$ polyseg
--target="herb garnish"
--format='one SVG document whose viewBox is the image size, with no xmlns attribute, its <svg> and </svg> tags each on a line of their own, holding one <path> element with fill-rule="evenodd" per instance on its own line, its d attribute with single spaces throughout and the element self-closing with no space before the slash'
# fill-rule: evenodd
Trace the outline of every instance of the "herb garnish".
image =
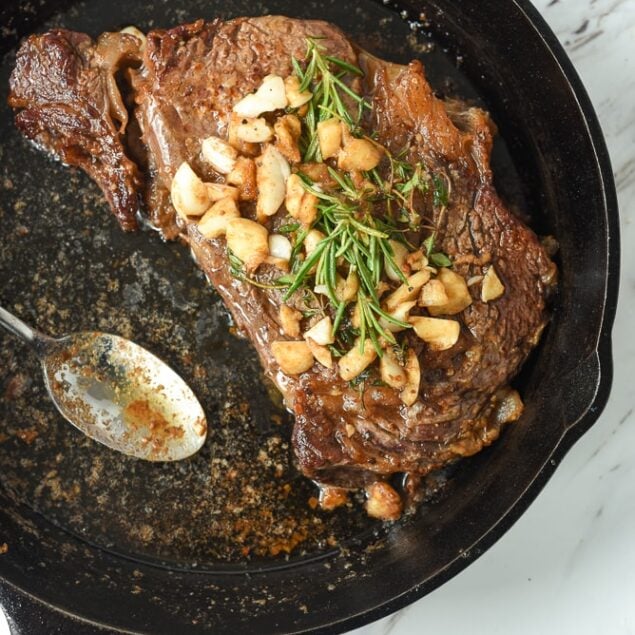
<svg viewBox="0 0 635 635">
<path fill-rule="evenodd" d="M 396 262 L 391 240 L 399 240 L 413 252 L 418 249 L 406 239 L 406 232 L 420 230 L 422 218 L 418 209 L 427 198 L 443 214 L 449 199 L 449 184 L 444 175 L 432 175 L 423 162 L 407 161 L 407 149 L 395 156 L 375 141 L 376 134 L 366 135 L 361 126 L 362 117 L 372 106 L 350 87 L 350 83 L 363 75 L 362 70 L 339 58 L 327 55 L 318 38 L 308 38 L 304 69 L 294 57 L 291 64 L 300 83 L 299 91 L 311 90 L 312 96 L 301 115 L 302 127 L 300 142 L 303 162 L 323 162 L 317 130 L 319 122 L 336 117 L 345 126 L 350 137 L 362 138 L 382 149 L 382 163 L 371 170 L 353 175 L 328 163 L 327 170 L 332 183 L 326 188 L 303 173 L 301 164 L 298 172 L 306 191 L 317 198 L 317 217 L 309 228 L 292 220 L 277 228 L 278 233 L 288 235 L 292 242 L 290 272 L 277 279 L 274 285 L 267 285 L 246 276 L 238 259 L 229 253 L 232 275 L 263 288 L 284 289 L 284 300 L 288 301 L 298 290 L 303 290 L 308 313 L 324 313 L 324 295 L 332 310 L 334 344 L 329 347 L 334 357 L 342 357 L 358 339 L 361 354 L 368 339 L 380 357 L 386 344 L 403 351 L 404 343 L 397 341 L 390 327 L 394 325 L 399 330 L 411 329 L 411 325 L 396 318 L 382 308 L 379 289 L 385 280 L 386 266 L 395 271 L 401 282 L 407 284 L 407 278 Z M 420 247 L 434 267 L 448 267 L 452 264 L 447 255 L 435 250 L 436 229 L 431 227 L 432 232 Z M 319 230 L 325 237 L 305 256 L 303 246 L 310 230 Z M 353 281 L 348 293 L 342 291 L 347 281 Z"/>
<path fill-rule="evenodd" d="M 354 134 L 361 134 L 360 123 L 364 109 L 371 109 L 370 104 L 362 97 L 354 92 L 344 81 L 345 75 L 363 76 L 361 69 L 339 58 L 324 54 L 325 47 L 319 44 L 319 38 L 307 38 L 306 66 L 304 71 L 297 59 L 292 58 L 293 71 L 300 81 L 300 92 L 311 89 L 313 97 L 308 104 L 308 110 L 304 118 L 304 133 L 301 140 L 303 158 L 305 162 L 322 160 L 317 137 L 317 123 L 335 116 L 343 121 Z M 345 102 L 348 98 L 358 108 L 354 118 L 350 113 Z"/>
<path fill-rule="evenodd" d="M 227 255 L 230 268 L 230 272 L 233 277 L 257 287 L 263 289 L 271 290 L 276 289 L 284 289 L 289 285 L 279 278 L 274 284 L 264 283 L 248 276 L 244 270 L 244 263 L 229 249 L 227 249 Z"/>
<path fill-rule="evenodd" d="M 276 230 L 277 233 L 283 234 L 287 234 L 295 232 L 301 227 L 300 223 L 294 222 L 296 223 L 289 223 L 279 226 Z"/>
<path fill-rule="evenodd" d="M 436 267 L 451 267 L 452 263 L 448 256 L 442 252 L 435 251 L 436 231 L 433 231 L 423 243 L 429 262 Z"/>
<path fill-rule="evenodd" d="M 305 189 L 319 198 L 318 217 L 313 227 L 324 233 L 325 237 L 305 260 L 297 272 L 285 295 L 285 301 L 312 276 L 311 272 L 315 266 L 314 284 L 323 287 L 335 311 L 333 329 L 335 334 L 343 320 L 348 301 L 344 300 L 338 292 L 338 261 L 343 260 L 348 264 L 348 275 L 355 274 L 359 281 L 359 288 L 356 294 L 359 316 L 360 349 L 363 353 L 366 338 L 370 339 L 378 353 L 382 354 L 381 338 L 391 343 L 396 343 L 394 335 L 379 322 L 383 320 L 404 329 L 411 328 L 409 324 L 396 319 L 381 308 L 377 291 L 384 269 L 384 258 L 395 271 L 400 271 L 394 260 L 394 253 L 389 241 L 390 236 L 379 228 L 377 220 L 365 205 L 355 204 L 349 201 L 358 197 L 358 193 L 344 175 L 340 176 L 330 167 L 331 174 L 340 187 L 332 193 L 326 193 L 317 188 L 308 178 L 304 177 Z"/>
</svg>

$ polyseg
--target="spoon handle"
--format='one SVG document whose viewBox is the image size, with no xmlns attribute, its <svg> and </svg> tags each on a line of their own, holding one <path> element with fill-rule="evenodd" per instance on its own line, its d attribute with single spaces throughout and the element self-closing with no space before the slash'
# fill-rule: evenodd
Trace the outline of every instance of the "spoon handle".
<svg viewBox="0 0 635 635">
<path fill-rule="evenodd" d="M 0 306 L 0 325 L 10 332 L 17 336 L 36 349 L 42 344 L 49 340 L 49 338 L 30 327 L 18 318 Z"/>
</svg>

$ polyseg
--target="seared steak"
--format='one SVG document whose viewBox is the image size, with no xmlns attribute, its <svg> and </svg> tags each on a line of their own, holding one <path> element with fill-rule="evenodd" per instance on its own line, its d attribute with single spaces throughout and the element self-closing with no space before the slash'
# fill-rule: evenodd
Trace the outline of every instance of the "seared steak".
<svg viewBox="0 0 635 635">
<path fill-rule="evenodd" d="M 95 43 L 85 34 L 63 31 L 53 31 L 40 36 L 29 38 L 19 50 L 11 82 L 12 91 L 9 100 L 11 106 L 19 110 L 15 118 L 16 126 L 30 139 L 53 153 L 66 163 L 84 169 L 100 186 L 122 227 L 127 230 L 135 229 L 137 225 L 135 216 L 139 206 L 139 189 L 142 183 L 137 166 L 125 153 L 121 138 L 128 124 L 128 114 L 114 77 L 120 65 L 139 55 L 139 41 L 131 36 L 116 34 L 105 34 Z"/>
<path fill-rule="evenodd" d="M 100 185 L 124 230 L 135 228 L 137 207 L 169 238 L 179 235 L 190 244 L 198 262 L 231 311 L 237 324 L 257 349 L 267 374 L 278 386 L 296 417 L 293 440 L 298 466 L 304 474 L 320 483 L 346 487 L 369 486 L 401 471 L 418 478 L 456 458 L 475 453 L 498 437 L 502 425 L 518 417 L 523 406 L 509 384 L 538 340 L 547 320 L 546 298 L 555 278 L 555 268 L 532 231 L 507 210 L 494 190 L 489 162 L 494 127 L 485 111 L 436 98 L 418 61 L 404 67 L 381 61 L 356 48 L 336 27 L 323 22 L 264 17 L 191 24 L 149 33 L 144 51 L 139 40 L 127 34 L 104 34 L 95 43 L 84 35 L 61 30 L 30 37 L 20 48 L 11 82 L 10 104 L 17 110 L 16 125 L 30 138 L 68 163 L 83 168 Z M 178 167 L 186 160 L 206 182 L 219 181 L 218 175 L 200 158 L 201 140 L 213 135 L 224 138 L 234 103 L 257 88 L 268 73 L 286 77 L 292 73 L 291 57 L 305 58 L 307 37 L 319 38 L 328 53 L 362 68 L 366 74 L 358 87 L 373 106 L 365 125 L 389 151 L 446 175 L 452 188 L 447 207 L 436 208 L 429 223 L 437 228 L 437 247 L 451 258 L 453 270 L 471 282 L 472 303 L 457 316 L 461 325 L 459 341 L 450 349 L 437 352 L 408 334 L 409 345 L 418 355 L 421 373 L 418 399 L 406 406 L 395 388 L 369 383 L 362 389 L 341 378 L 335 367 L 328 369 L 319 364 L 294 377 L 283 373 L 271 350 L 272 342 L 284 338 L 279 310 L 284 291 L 260 289 L 231 274 L 224 238 L 205 239 L 194 223 L 187 223 L 174 212 L 169 188 Z M 506 292 L 494 302 L 482 301 L 479 281 L 493 263 Z M 130 124 L 118 86 L 125 80 L 136 123 Z M 268 222 L 277 224 L 286 214 L 284 207 Z M 244 215 L 254 217 L 253 204 L 246 203 Z"/>
</svg>

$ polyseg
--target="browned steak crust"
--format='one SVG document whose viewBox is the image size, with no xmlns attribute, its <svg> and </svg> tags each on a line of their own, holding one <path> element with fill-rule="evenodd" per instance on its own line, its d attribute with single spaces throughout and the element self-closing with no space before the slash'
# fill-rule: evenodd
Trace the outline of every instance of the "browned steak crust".
<svg viewBox="0 0 635 635">
<path fill-rule="evenodd" d="M 148 34 L 146 53 L 132 51 L 126 36 L 111 34 L 111 45 L 139 58 L 140 69 L 131 73 L 136 116 L 148 164 L 142 173 L 124 152 L 125 121 L 114 106 L 109 79 L 117 65 L 100 63 L 99 46 L 83 35 L 61 31 L 31 37 L 21 47 L 12 80 L 11 105 L 18 110 L 15 123 L 28 136 L 69 163 L 84 168 L 101 186 L 124 229 L 133 227 L 137 193 L 142 193 L 149 218 L 169 237 L 180 234 L 188 240 L 199 263 L 259 353 L 267 374 L 276 382 L 296 416 L 293 439 L 299 469 L 318 481 L 348 486 L 402 472 L 423 475 L 457 457 L 472 454 L 493 441 L 510 417 L 506 409 L 514 399 L 508 385 L 538 339 L 547 319 L 546 296 L 555 279 L 555 268 L 533 233 L 506 209 L 493 188 L 489 164 L 493 127 L 485 111 L 436 99 L 419 62 L 402 67 L 378 60 L 353 46 L 337 28 L 325 23 L 268 16 L 185 25 Z M 395 153 L 406 150 L 408 156 L 448 175 L 451 185 L 450 201 L 442 216 L 427 220 L 440 227 L 438 243 L 452 259 L 454 269 L 466 279 L 483 275 L 485 266 L 494 263 L 507 292 L 497 302 L 482 303 L 477 286 L 471 287 L 473 303 L 459 315 L 462 330 L 458 344 L 443 353 L 429 350 L 413 337 L 409 344 L 418 352 L 422 374 L 419 398 L 411 407 L 404 406 L 397 392 L 385 386 L 369 386 L 362 392 L 319 365 L 295 378 L 283 374 L 270 351 L 271 343 L 283 336 L 278 311 L 282 295 L 250 286 L 230 275 L 224 239 L 205 240 L 193 224 L 186 226 L 177 220 L 169 198 L 170 181 L 181 162 L 187 160 L 206 181 L 218 178 L 199 158 L 201 139 L 213 134 L 224 135 L 233 103 L 257 87 L 269 72 L 285 77 L 291 72 L 290 57 L 304 57 L 307 36 L 320 36 L 329 53 L 361 66 L 366 72 L 362 89 L 374 107 L 368 124 L 378 132 L 378 140 Z"/>
<path fill-rule="evenodd" d="M 302 58 L 306 49 L 305 37 L 311 35 L 320 37 L 333 53 L 352 62 L 355 58 L 352 46 L 335 27 L 323 22 L 292 20 L 275 16 L 262 18 L 194 23 L 149 33 L 144 65 L 134 80 L 138 117 L 150 160 L 149 181 L 146 195 L 147 207 L 154 223 L 170 236 L 176 233 L 174 211 L 169 199 L 170 182 L 181 162 L 187 160 L 197 172 L 212 181 L 215 177 L 213 171 L 199 159 L 201 139 L 214 135 L 225 136 L 231 108 L 242 96 L 256 89 L 266 74 L 288 75 L 291 71 L 291 55 Z"/>
<path fill-rule="evenodd" d="M 131 36 L 116 34 L 105 34 L 94 44 L 87 35 L 61 30 L 57 30 L 28 38 L 19 49 L 11 81 L 10 105 L 17 110 L 15 123 L 25 136 L 56 155 L 65 163 L 82 168 L 99 184 L 122 227 L 126 230 L 136 229 L 136 214 L 139 208 L 139 189 L 142 182 L 136 165 L 125 153 L 120 137 L 128 124 L 128 115 L 115 81 L 114 75 L 120 64 L 139 55 L 139 41 Z"/>
</svg>

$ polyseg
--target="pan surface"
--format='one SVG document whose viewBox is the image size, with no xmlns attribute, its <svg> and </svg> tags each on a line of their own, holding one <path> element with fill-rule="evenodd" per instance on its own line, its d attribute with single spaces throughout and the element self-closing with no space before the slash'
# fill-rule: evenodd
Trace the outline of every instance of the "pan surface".
<svg viewBox="0 0 635 635">
<path fill-rule="evenodd" d="M 598 416 L 610 390 L 610 329 L 615 305 L 618 258 L 617 212 L 608 161 L 599 129 L 579 81 L 547 27 L 526 3 L 505 0 L 483 4 L 448 0 L 388 6 L 375 2 L 268 2 L 183 0 L 167 2 L 109 0 L 46 2 L 37 5 L 15 3 L 2 8 L 0 24 L 5 27 L 0 70 L 0 222 L 0 302 L 44 331 L 54 334 L 94 328 L 128 336 L 163 357 L 191 384 L 206 409 L 211 432 L 205 448 L 192 459 L 174 464 L 148 464 L 124 457 L 95 444 L 64 423 L 46 399 L 36 360 L 10 338 L 0 338 L 0 543 L 7 542 L 8 552 L 0 557 L 0 577 L 22 600 L 50 613 L 50 620 L 83 619 L 109 628 L 158 633 L 245 630 L 264 632 L 337 631 L 370 621 L 424 595 L 460 570 L 492 544 L 529 504 L 570 445 Z M 24 141 L 13 127 L 5 96 L 17 37 L 57 25 L 95 35 L 131 24 L 145 30 L 196 19 L 267 13 L 326 19 L 342 27 L 360 46 L 395 62 L 421 58 L 436 91 L 483 103 L 501 129 L 493 163 L 498 187 L 504 199 L 540 232 L 559 238 L 561 283 L 551 326 L 517 383 L 526 403 L 526 412 L 495 446 L 459 464 L 433 498 L 413 517 L 387 528 L 367 520 L 357 504 L 326 515 L 307 504 L 315 491 L 294 469 L 289 446 L 290 418 L 262 377 L 255 352 L 232 332 L 231 319 L 182 246 L 163 243 L 153 233 L 122 234 L 96 186 L 84 175 L 55 163 Z M 28 622 L 38 614 L 33 608 L 22 612 Z"/>
</svg>

